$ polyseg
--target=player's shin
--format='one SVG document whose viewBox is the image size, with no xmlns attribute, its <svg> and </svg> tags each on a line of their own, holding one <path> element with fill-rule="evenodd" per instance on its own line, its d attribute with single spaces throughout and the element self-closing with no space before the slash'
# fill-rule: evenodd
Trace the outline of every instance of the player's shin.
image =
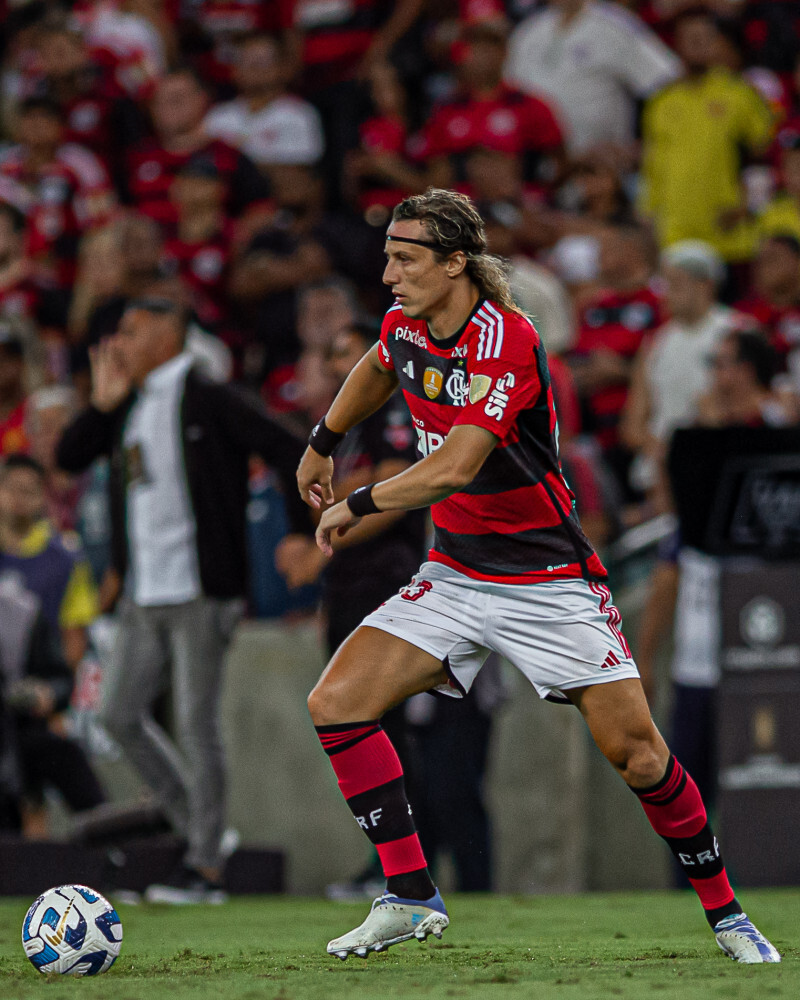
<svg viewBox="0 0 800 1000">
<path fill-rule="evenodd" d="M 405 790 L 402 766 L 395 750 L 378 721 L 315 727 L 322 745 L 330 759 L 341 790 L 357 821 L 377 850 L 387 882 L 387 890 L 401 898 L 420 900 L 430 899 L 435 892 L 416 830 Z"/>
<path fill-rule="evenodd" d="M 632 789 L 639 798 L 654 830 L 666 841 L 698 895 L 708 920 L 712 927 L 727 916 L 741 912 L 741 908 L 728 879 L 716 839 L 708 823 L 705 807 L 695 782 L 671 754 L 663 778 L 653 786 L 643 789 Z"/>
</svg>

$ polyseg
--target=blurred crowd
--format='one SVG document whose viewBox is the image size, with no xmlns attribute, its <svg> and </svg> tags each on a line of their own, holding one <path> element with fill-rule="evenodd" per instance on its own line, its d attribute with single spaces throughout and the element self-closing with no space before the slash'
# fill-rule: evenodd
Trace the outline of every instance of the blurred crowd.
<svg viewBox="0 0 800 1000">
<path fill-rule="evenodd" d="M 91 349 L 114 334 L 127 303 L 149 295 L 191 310 L 188 349 L 211 378 L 243 384 L 303 437 L 326 411 L 342 379 L 342 356 L 367 345 L 392 297 L 382 282 L 384 232 L 395 203 L 432 185 L 459 189 L 474 198 L 486 221 L 491 251 L 507 259 L 516 301 L 534 320 L 547 348 L 558 407 L 562 458 L 587 534 L 601 549 L 631 526 L 670 508 L 664 461 L 672 432 L 683 425 L 791 425 L 800 417 L 800 13 L 793 0 L 548 0 L 77 0 L 0 0 L 0 457 L 27 456 L 5 467 L 0 480 L 0 591 L 34 590 L 68 672 L 83 670 L 73 704 L 89 701 L 96 679 L 88 631 L 99 614 L 113 607 L 119 584 L 109 573 L 106 464 L 74 477 L 58 469 L 54 454 L 62 431 L 89 398 Z M 43 719 L 63 708 L 63 692 L 20 701 Z M 311 552 L 295 564 L 293 584 L 312 583 L 321 569 Z M 253 462 L 253 491 L 263 490 L 268 469 Z"/>
</svg>

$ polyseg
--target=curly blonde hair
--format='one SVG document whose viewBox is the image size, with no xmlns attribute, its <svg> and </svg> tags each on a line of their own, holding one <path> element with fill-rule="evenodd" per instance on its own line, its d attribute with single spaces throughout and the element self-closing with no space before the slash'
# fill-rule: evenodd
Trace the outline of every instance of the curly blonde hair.
<svg viewBox="0 0 800 1000">
<path fill-rule="evenodd" d="M 408 197 L 396 206 L 392 215 L 392 222 L 415 220 L 422 223 L 430 239 L 438 245 L 433 251 L 441 261 L 452 252 L 460 251 L 466 255 L 466 273 L 477 287 L 482 297 L 489 299 L 505 310 L 521 312 L 513 299 L 509 284 L 507 262 L 487 252 L 487 242 L 484 223 L 474 204 L 468 196 L 446 189 L 429 188 L 425 193 Z"/>
</svg>

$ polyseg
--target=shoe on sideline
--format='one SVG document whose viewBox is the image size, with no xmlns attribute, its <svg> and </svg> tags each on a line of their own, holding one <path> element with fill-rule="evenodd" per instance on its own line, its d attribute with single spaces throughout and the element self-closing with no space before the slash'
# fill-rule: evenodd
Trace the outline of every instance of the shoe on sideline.
<svg viewBox="0 0 800 1000">
<path fill-rule="evenodd" d="M 217 905 L 227 902 L 228 896 L 220 883 L 211 882 L 196 870 L 185 865 L 181 866 L 175 870 L 167 881 L 150 885 L 145 891 L 144 897 L 147 902 L 177 905 L 191 905 L 198 904 Z"/>
</svg>

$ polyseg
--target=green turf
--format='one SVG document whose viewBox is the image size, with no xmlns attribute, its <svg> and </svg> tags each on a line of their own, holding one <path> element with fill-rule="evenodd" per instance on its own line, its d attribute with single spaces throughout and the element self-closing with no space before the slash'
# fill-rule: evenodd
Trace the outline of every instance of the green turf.
<svg viewBox="0 0 800 1000">
<path fill-rule="evenodd" d="M 242 898 L 220 907 L 172 909 L 148 906 L 119 908 L 125 934 L 121 957 L 109 973 L 91 980 L 41 976 L 29 963 L 21 950 L 20 929 L 28 901 L 0 901 L 0 999 L 13 1000 L 31 998 L 100 997 L 112 1000 L 179 1000 L 186 997 L 220 1000 L 367 1000 L 374 998 L 539 998 L 543 1000 L 652 997 L 656 1000 L 800 997 L 800 890 L 763 890 L 744 893 L 750 913 L 785 956 L 781 966 L 736 966 L 718 950 L 691 893 L 636 893 L 574 897 L 448 897 L 452 923 L 441 942 L 395 946 L 387 954 L 340 962 L 325 955 L 325 941 L 362 921 L 365 905 L 343 905 L 303 899 Z"/>
</svg>

